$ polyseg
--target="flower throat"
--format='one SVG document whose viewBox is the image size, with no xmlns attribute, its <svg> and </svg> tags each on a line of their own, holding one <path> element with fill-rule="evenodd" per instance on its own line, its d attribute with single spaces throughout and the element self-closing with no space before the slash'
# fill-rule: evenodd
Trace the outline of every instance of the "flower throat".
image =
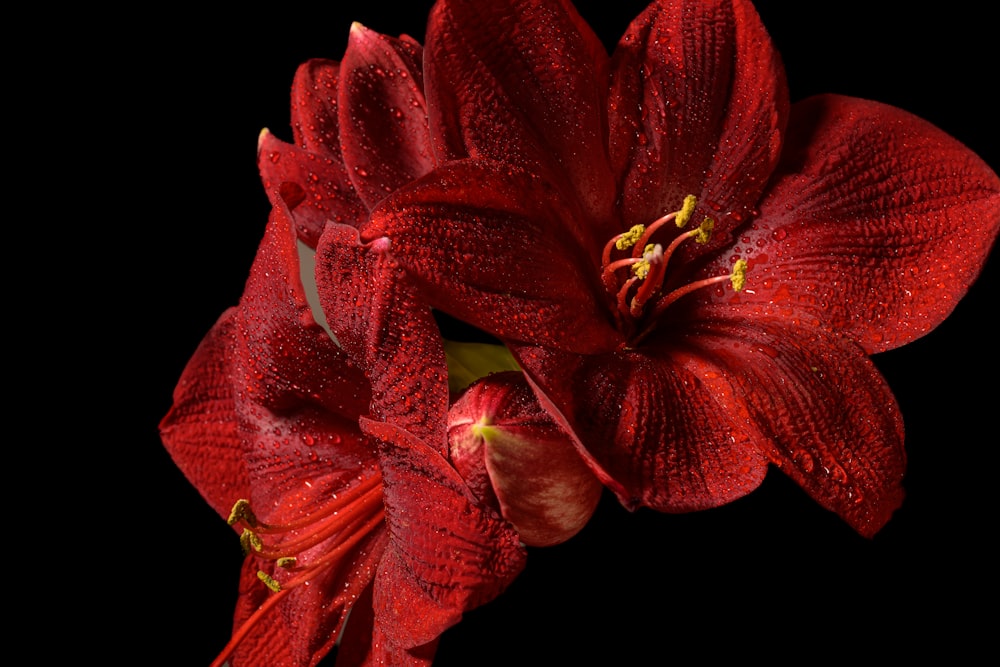
<svg viewBox="0 0 1000 667">
<path fill-rule="evenodd" d="M 708 243 L 714 226 L 714 220 L 706 217 L 698 227 L 678 235 L 665 248 L 659 243 L 651 242 L 653 235 L 670 221 L 680 230 L 690 221 L 698 202 L 694 195 L 687 195 L 681 209 L 667 214 L 647 225 L 635 225 L 627 231 L 613 237 L 605 246 L 602 256 L 602 283 L 613 300 L 616 323 L 629 339 L 629 346 L 633 346 L 652 331 L 658 319 L 668 307 L 682 297 L 701 288 L 728 281 L 736 292 L 743 289 L 747 264 L 743 259 L 736 261 L 730 274 L 695 281 L 665 292 L 663 287 L 670 258 L 685 241 L 691 239 L 700 244 Z M 643 327 L 640 320 L 646 323 Z"/>
</svg>

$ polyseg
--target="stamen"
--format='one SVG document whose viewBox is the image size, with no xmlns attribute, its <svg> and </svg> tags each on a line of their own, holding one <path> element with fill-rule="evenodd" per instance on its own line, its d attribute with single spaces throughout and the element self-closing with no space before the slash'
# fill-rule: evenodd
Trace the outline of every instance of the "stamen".
<svg viewBox="0 0 1000 667">
<path fill-rule="evenodd" d="M 263 548 L 263 543 L 259 536 L 249 529 L 244 529 L 240 536 L 240 542 L 244 555 L 248 555 L 253 551 L 260 552 Z"/>
<path fill-rule="evenodd" d="M 643 234 L 645 230 L 645 225 L 633 225 L 628 231 L 614 236 L 605 246 L 602 255 L 602 264 L 605 268 L 604 274 L 608 274 L 608 268 L 611 263 L 611 254 L 613 249 L 621 250 L 625 250 L 633 246 Z M 612 272 L 612 282 L 613 280 L 613 269 Z M 607 286 L 607 281 L 605 278 L 605 283 Z"/>
<path fill-rule="evenodd" d="M 645 230 L 644 225 L 633 225 L 629 230 L 629 231 L 616 237 L 615 244 L 616 249 L 621 250 L 625 250 L 633 246 L 641 237 Z"/>
<path fill-rule="evenodd" d="M 697 204 L 697 198 L 693 195 L 687 195 L 680 210 L 665 215 L 648 225 L 644 233 L 639 242 L 644 248 L 648 242 L 652 235 L 661 227 L 669 221 L 674 220 L 677 228 L 683 228 L 687 223 L 692 215 Z"/>
<path fill-rule="evenodd" d="M 642 279 L 630 306 L 629 313 L 634 317 L 639 317 L 646 302 L 658 293 L 665 275 L 667 259 L 662 248 L 659 244 L 651 244 L 646 246 L 643 256 L 646 268 L 641 276 L 635 276 Z"/>
<path fill-rule="evenodd" d="M 691 221 L 699 202 L 695 195 L 686 195 L 680 209 L 666 214 L 647 225 L 635 225 L 626 232 L 614 236 L 603 248 L 601 279 L 608 293 L 615 301 L 617 322 L 632 344 L 646 336 L 656 325 L 656 319 L 674 302 L 695 290 L 729 280 L 735 292 L 742 290 L 746 280 L 746 263 L 743 259 L 736 262 L 730 275 L 714 277 L 693 282 L 664 293 L 663 289 L 667 279 L 667 267 L 673 255 L 682 244 L 690 240 L 703 246 L 711 240 L 715 224 L 713 218 L 705 217 L 697 228 L 682 232 L 670 232 L 670 241 L 665 246 L 653 241 L 653 235 L 672 220 L 678 229 L 684 228 Z M 630 250 L 627 256 L 613 259 L 614 253 Z M 627 276 L 622 269 L 630 269 Z"/>
<path fill-rule="evenodd" d="M 309 580 L 320 571 L 338 567 L 347 553 L 384 524 L 381 475 L 377 471 L 366 474 L 353 486 L 343 493 L 326 496 L 324 506 L 317 512 L 304 513 L 302 517 L 286 524 L 270 524 L 259 521 L 246 500 L 237 501 L 231 513 L 230 523 L 254 524 L 255 529 L 245 528 L 240 537 L 244 551 L 253 557 L 274 561 L 276 566 L 292 574 L 290 578 L 281 577 L 282 581 L 266 571 L 258 569 L 257 577 L 274 595 L 268 596 L 257 610 L 235 631 L 227 645 L 213 663 L 213 667 L 222 667 L 241 643 L 289 591 Z M 297 555 L 320 545 L 323 549 L 310 552 L 309 561 L 302 565 Z M 385 536 L 374 538 L 383 542 L 373 542 L 373 548 L 382 548 Z"/>
<path fill-rule="evenodd" d="M 712 230 L 714 229 L 714 221 L 710 218 L 706 217 L 697 230 L 692 230 L 692 238 L 694 238 L 695 242 L 702 245 L 707 243 L 710 239 Z"/>
<path fill-rule="evenodd" d="M 257 574 L 258 579 L 262 581 L 269 589 L 276 593 L 281 591 L 282 589 L 281 585 L 269 575 L 262 571 L 258 571 Z"/>
<path fill-rule="evenodd" d="M 683 228 L 691 218 L 697 205 L 697 197 L 693 195 L 687 195 L 684 200 L 681 209 L 677 214 L 675 220 L 675 224 L 678 229 Z"/>
<path fill-rule="evenodd" d="M 735 292 L 742 291 L 745 285 L 746 277 L 747 264 L 746 260 L 740 259 L 735 263 L 732 275 L 730 277 L 731 285 Z"/>
<path fill-rule="evenodd" d="M 645 279 L 649 274 L 652 260 L 657 257 L 662 257 L 662 247 L 659 255 L 653 255 L 656 248 L 655 244 L 648 244 L 645 248 L 641 259 L 632 265 L 632 273 L 640 279 Z"/>
<path fill-rule="evenodd" d="M 605 262 L 602 274 L 602 280 L 606 289 L 610 292 L 614 292 L 617 288 L 616 272 L 620 269 L 637 265 L 647 261 L 642 257 L 629 257 L 617 260 Z"/>
<path fill-rule="evenodd" d="M 667 294 L 661 301 L 657 302 L 655 310 L 651 314 L 651 318 L 655 320 L 660 315 L 671 305 L 682 297 L 698 289 L 723 282 L 729 281 L 735 291 L 741 291 L 745 285 L 747 262 L 741 259 L 734 264 L 733 271 L 728 275 L 717 276 L 690 283 Z"/>
<path fill-rule="evenodd" d="M 238 499 L 234 505 L 228 519 L 228 525 L 232 526 L 238 522 L 242 521 L 252 528 L 258 525 L 257 519 L 251 508 L 249 501 L 245 499 Z"/>
</svg>

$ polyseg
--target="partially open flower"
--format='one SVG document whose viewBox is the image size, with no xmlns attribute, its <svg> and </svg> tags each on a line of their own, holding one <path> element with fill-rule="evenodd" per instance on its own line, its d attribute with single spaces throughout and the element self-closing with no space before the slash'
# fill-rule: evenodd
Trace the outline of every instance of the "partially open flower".
<svg viewBox="0 0 1000 667">
<path fill-rule="evenodd" d="M 570 438 L 541 407 L 521 372 L 505 372 L 491 375 L 476 382 L 450 408 L 448 420 L 448 438 L 452 463 L 484 504 L 493 505 L 514 525 L 524 543 L 531 546 L 547 546 L 563 542 L 579 532 L 593 514 L 601 495 L 602 485 L 575 449 Z"/>
</svg>

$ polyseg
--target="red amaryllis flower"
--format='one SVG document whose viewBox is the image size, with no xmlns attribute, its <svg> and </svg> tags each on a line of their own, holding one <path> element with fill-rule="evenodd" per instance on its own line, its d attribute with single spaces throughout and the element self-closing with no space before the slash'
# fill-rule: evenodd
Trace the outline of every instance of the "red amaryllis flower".
<svg viewBox="0 0 1000 667">
<path fill-rule="evenodd" d="M 343 272 L 342 267 L 356 265 L 359 241 L 336 225 L 361 226 L 367 223 L 369 211 L 387 196 L 441 165 L 441 158 L 431 142 L 430 115 L 424 94 L 422 46 L 407 36 L 393 38 L 353 24 L 342 61 L 315 59 L 300 65 L 293 84 L 291 118 L 295 141 L 286 144 L 267 131 L 260 136 L 259 165 L 265 187 L 288 205 L 300 242 L 317 249 L 317 280 L 322 310 L 339 314 L 338 321 L 353 307 L 342 299 L 349 293 L 364 301 L 368 289 L 385 289 L 385 285 L 358 284 L 365 278 L 356 272 Z M 477 414 L 469 412 L 472 401 L 466 399 L 449 420 L 456 429 L 463 419 L 488 420 L 506 446 L 486 442 L 482 452 L 466 438 L 460 458 L 466 474 L 495 458 L 498 446 L 507 449 L 505 466 L 490 465 L 489 481 L 498 489 L 518 488 L 517 497 L 501 491 L 502 501 L 485 487 L 481 496 L 520 529 L 533 525 L 520 539 L 530 545 L 562 542 L 581 528 L 596 506 L 598 483 L 592 474 L 581 471 L 578 462 L 565 455 L 567 437 L 550 417 L 535 413 L 537 402 L 529 407 L 509 381 L 488 381 L 475 388 Z M 529 475 L 515 472 L 539 455 L 549 462 Z M 407 363 L 421 363 L 422 352 L 410 340 Z M 545 497 L 544 509 L 536 504 L 524 509 L 527 497 Z M 380 368 L 371 369 L 376 383 L 389 376 Z M 510 421 L 531 421 L 530 435 Z M 388 244 L 373 240 L 374 247 L 389 253 Z M 383 393 L 397 395 L 401 388 L 387 385 Z M 350 347 L 351 332 L 343 332 L 342 337 Z M 562 485 L 562 492 L 554 492 L 551 484 Z M 359 343 L 356 354 L 366 354 Z M 485 376 L 489 366 L 476 372 Z"/>
<path fill-rule="evenodd" d="M 314 665 L 330 651 L 351 612 L 336 664 L 430 664 L 440 633 L 460 618 L 463 612 L 499 594 L 524 565 L 524 551 L 514 530 L 493 510 L 479 502 L 447 459 L 445 431 L 448 391 L 443 351 L 429 310 L 398 280 L 388 255 L 377 248 L 358 255 L 349 272 L 371 288 L 335 321 L 343 348 L 316 322 L 300 278 L 295 233 L 279 196 L 239 306 L 226 311 L 202 343 L 180 379 L 174 405 L 161 424 L 162 438 L 173 458 L 208 502 L 240 531 L 246 555 L 233 638 L 217 660 L 235 665 Z M 407 360 L 412 343 L 420 358 Z"/>
<path fill-rule="evenodd" d="M 398 261 L 434 306 L 495 335 L 511 348 L 545 407 L 578 438 L 579 451 L 624 504 L 678 513 L 721 505 L 755 489 L 773 463 L 864 536 L 876 533 L 902 501 L 903 426 L 892 394 L 868 355 L 903 345 L 931 330 L 948 315 L 976 277 L 997 236 L 1000 214 L 1000 178 L 969 150 L 927 123 L 894 107 L 859 99 L 824 94 L 790 106 L 782 63 L 751 4 L 745 0 L 664 0 L 653 3 L 632 23 L 611 56 L 569 3 L 563 0 L 438 1 L 430 18 L 423 57 L 424 91 L 436 168 L 377 203 L 361 240 L 390 239 Z"/>
</svg>

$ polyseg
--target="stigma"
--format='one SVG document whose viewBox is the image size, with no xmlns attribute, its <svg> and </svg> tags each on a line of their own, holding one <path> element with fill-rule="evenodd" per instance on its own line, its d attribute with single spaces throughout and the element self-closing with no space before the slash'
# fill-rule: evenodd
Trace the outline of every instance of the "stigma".
<svg viewBox="0 0 1000 667">
<path fill-rule="evenodd" d="M 630 338 L 634 332 L 640 331 L 640 337 L 647 333 L 667 308 L 681 298 L 704 287 L 728 282 L 734 291 L 741 291 L 745 285 L 747 265 L 745 260 L 737 260 L 729 274 L 716 276 L 666 288 L 669 262 L 679 247 L 688 242 L 705 245 L 711 238 L 715 223 L 707 216 L 696 228 L 675 234 L 669 242 L 655 242 L 658 232 L 671 223 L 675 229 L 683 229 L 692 220 L 698 199 L 693 195 L 687 195 L 680 209 L 671 212 L 646 225 L 636 225 L 608 241 L 602 253 L 602 282 L 613 303 L 617 322 Z"/>
<path fill-rule="evenodd" d="M 273 592 L 233 635 L 226 647 L 213 663 L 212 667 L 224 665 L 239 645 L 286 594 L 321 573 L 336 567 L 348 557 L 355 546 L 384 524 L 381 474 L 375 470 L 364 472 L 342 492 L 325 495 L 308 508 L 303 508 L 300 517 L 281 523 L 270 523 L 260 520 L 247 499 L 236 500 L 227 522 L 241 528 L 240 541 L 245 556 L 256 560 L 260 566 L 257 577 L 261 585 Z"/>
</svg>

